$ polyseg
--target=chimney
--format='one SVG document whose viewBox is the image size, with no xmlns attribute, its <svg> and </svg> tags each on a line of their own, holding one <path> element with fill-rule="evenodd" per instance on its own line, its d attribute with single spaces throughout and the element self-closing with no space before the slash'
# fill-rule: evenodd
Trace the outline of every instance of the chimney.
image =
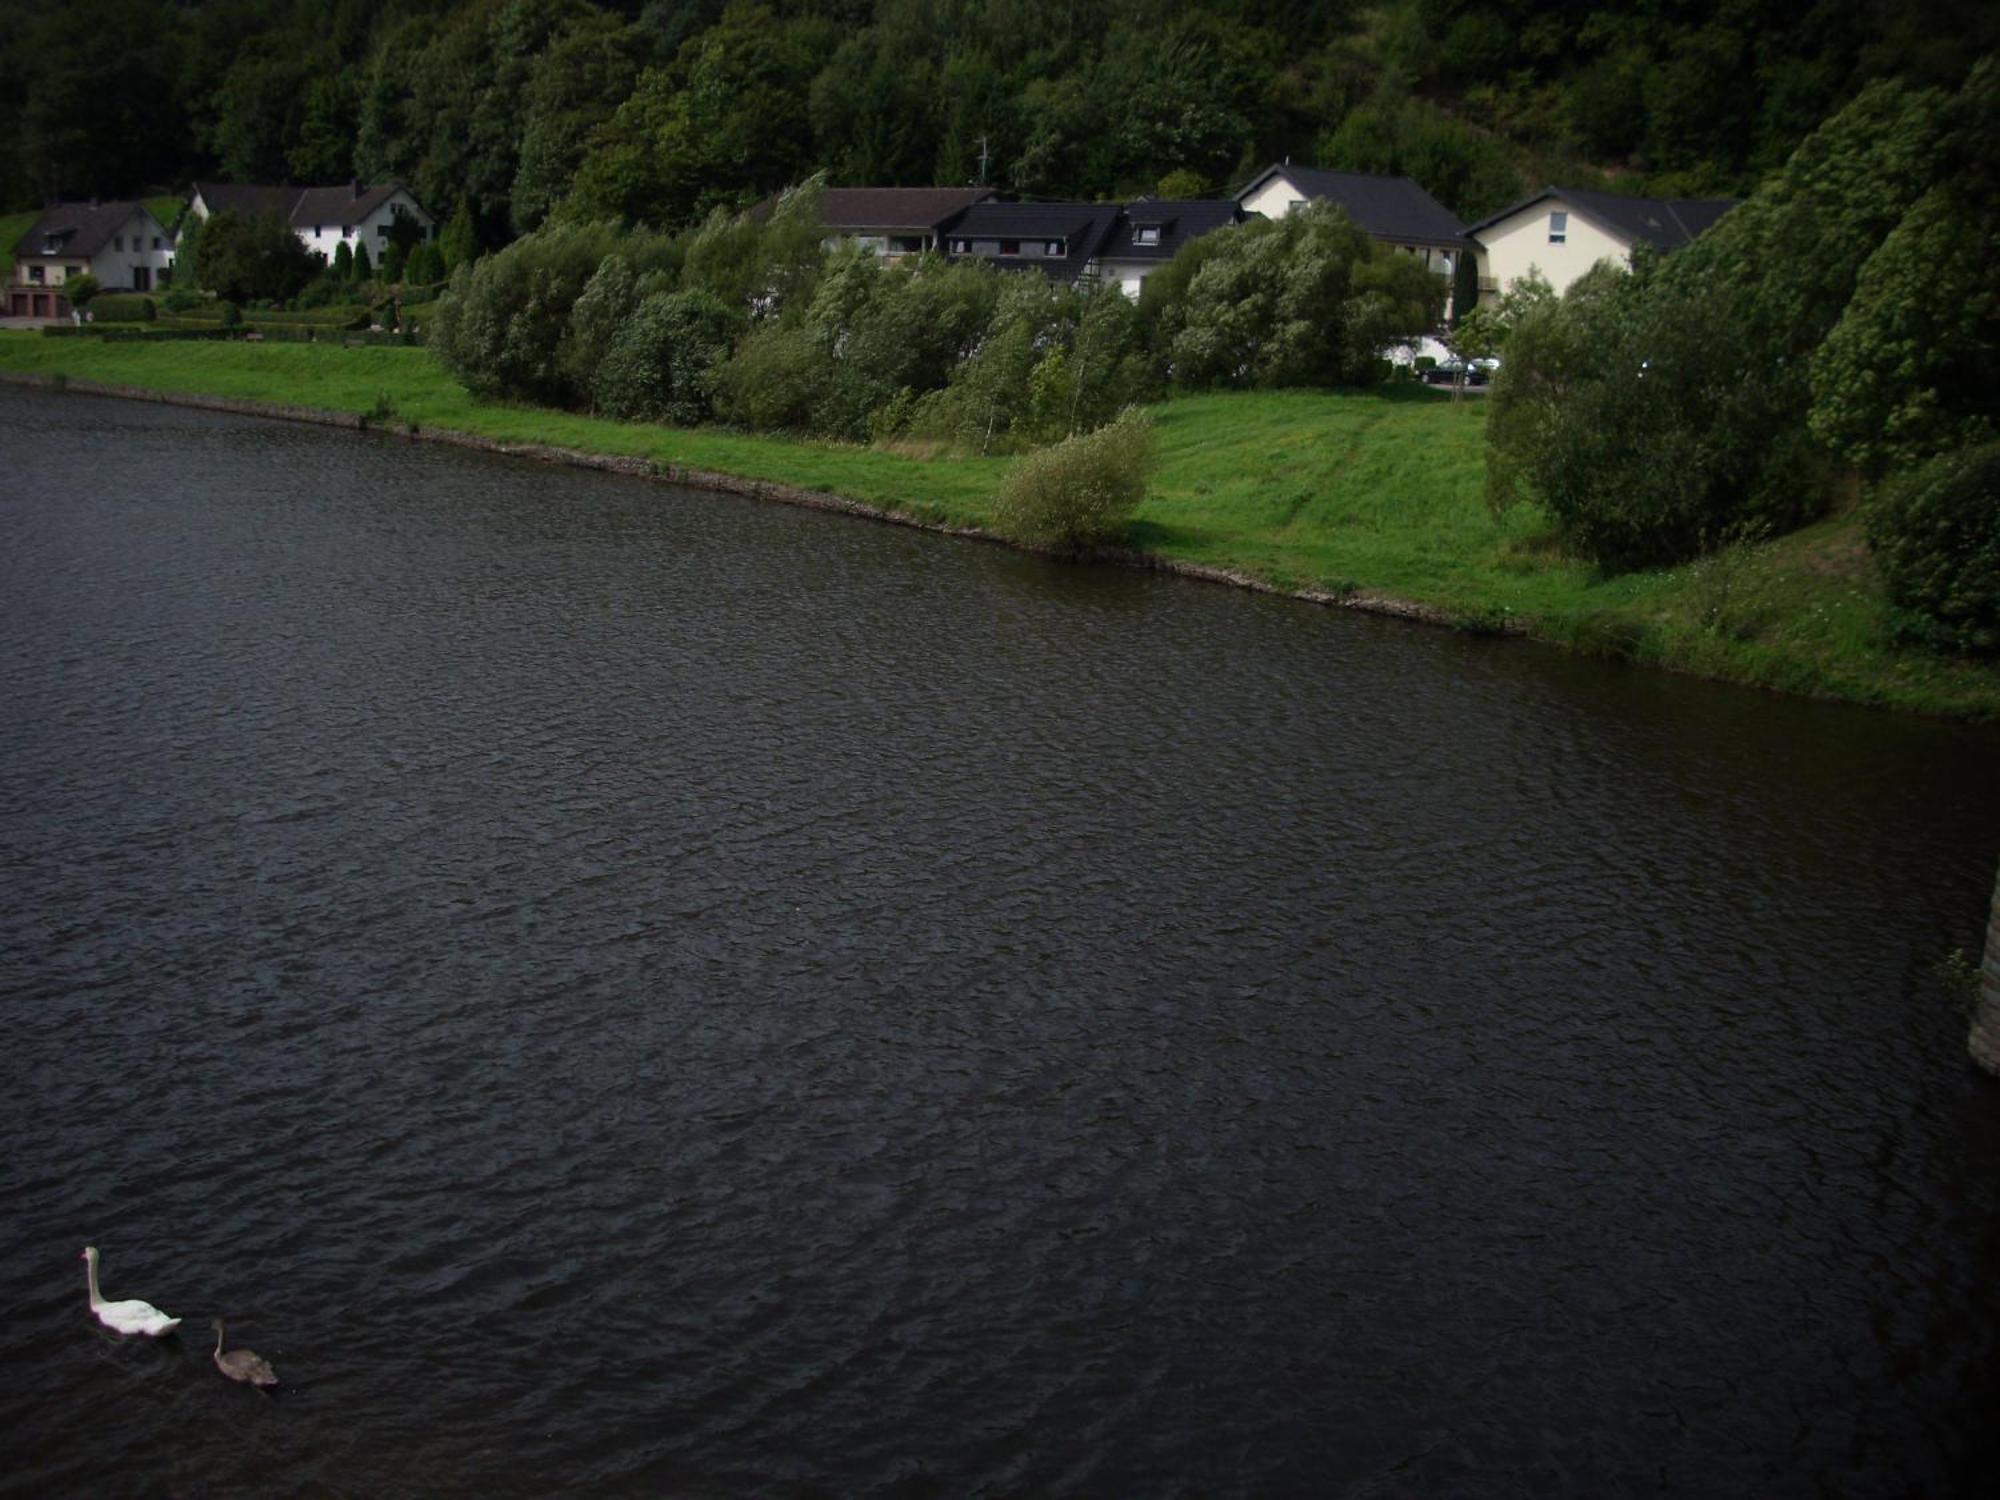
<svg viewBox="0 0 2000 1500">
<path fill-rule="evenodd" d="M 361 186 L 357 178 L 351 178 L 349 186 L 351 199 L 357 199 L 362 195 Z"/>
</svg>

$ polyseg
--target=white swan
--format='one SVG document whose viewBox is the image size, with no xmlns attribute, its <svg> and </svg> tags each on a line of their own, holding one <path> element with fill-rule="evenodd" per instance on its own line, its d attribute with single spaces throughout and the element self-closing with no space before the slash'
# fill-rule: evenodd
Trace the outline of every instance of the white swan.
<svg viewBox="0 0 2000 1500">
<path fill-rule="evenodd" d="M 218 1338 L 213 1357 L 217 1368 L 229 1379 L 259 1387 L 273 1387 L 279 1384 L 278 1378 L 268 1362 L 251 1351 L 240 1348 L 224 1353 L 224 1322 L 218 1318 L 211 1322 Z"/>
<path fill-rule="evenodd" d="M 93 1313 L 102 1324 L 121 1334 L 157 1337 L 170 1333 L 178 1327 L 181 1320 L 170 1316 L 143 1300 L 107 1301 L 101 1297 L 98 1281 L 99 1251 L 93 1246 L 84 1248 L 81 1256 L 87 1263 L 89 1304 Z"/>
</svg>

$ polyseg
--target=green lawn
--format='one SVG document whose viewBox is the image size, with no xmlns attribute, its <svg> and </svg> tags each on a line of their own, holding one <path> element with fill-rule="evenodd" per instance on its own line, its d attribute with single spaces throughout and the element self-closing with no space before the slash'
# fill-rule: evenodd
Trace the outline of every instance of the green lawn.
<svg viewBox="0 0 2000 1500">
<path fill-rule="evenodd" d="M 1681 671 L 1791 691 L 1979 720 L 2000 721 L 2000 670 L 1890 649 L 1883 640 L 1881 593 L 1853 514 L 1834 517 L 1777 542 L 1686 567 L 1607 579 L 1555 549 L 1544 517 L 1525 507 L 1497 519 L 1481 503 L 1483 404 L 1412 388 L 1385 395 L 1302 392 L 1200 395 L 1158 406 L 1160 465 L 1132 533 L 1138 547 L 1171 558 L 1228 568 L 1285 586 L 1377 595 L 1418 603 L 1472 628 L 1518 628 L 1545 640 Z M 0 334 L 0 368 L 365 413 L 386 404 L 398 420 L 503 439 L 627 455 L 834 492 L 934 523 L 981 525 L 1007 460 L 961 457 L 928 458 L 868 447 L 610 422 L 547 410 L 476 403 L 420 349 L 285 344 L 119 343 Z"/>
</svg>

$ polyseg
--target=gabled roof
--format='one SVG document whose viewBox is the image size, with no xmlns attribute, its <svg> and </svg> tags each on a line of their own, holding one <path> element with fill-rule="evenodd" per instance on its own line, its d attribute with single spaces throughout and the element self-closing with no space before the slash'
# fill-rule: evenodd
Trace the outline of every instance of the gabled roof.
<svg viewBox="0 0 2000 1500">
<path fill-rule="evenodd" d="M 191 198 L 198 196 L 211 214 L 228 211 L 247 216 L 271 214 L 287 219 L 300 191 L 297 187 L 284 186 L 197 181 L 192 184 Z"/>
<path fill-rule="evenodd" d="M 1308 199 L 1333 201 L 1343 207 L 1354 224 L 1376 239 L 1401 243 L 1460 244 L 1465 236 L 1455 216 L 1412 179 L 1404 176 L 1388 176 L 1281 164 L 1266 168 L 1234 195 L 1240 204 L 1275 176 L 1282 176 Z"/>
<path fill-rule="evenodd" d="M 971 205 L 942 229 L 952 239 L 1064 240 L 1067 254 L 1061 258 L 995 258 L 966 255 L 953 258 L 985 260 L 1006 268 L 1034 268 L 1060 281 L 1079 278 L 1088 262 L 1098 257 L 1117 225 L 1122 206 L 1102 203 L 1014 203 L 984 202 Z"/>
<path fill-rule="evenodd" d="M 345 227 L 360 223 L 403 188 L 398 182 L 370 186 L 354 181 L 329 186 L 307 187 L 222 183 L 196 181 L 192 188 L 212 213 L 231 211 L 246 215 L 275 214 L 295 229 L 326 226 Z"/>
<path fill-rule="evenodd" d="M 1631 244 L 1644 240 L 1664 252 L 1683 247 L 1711 227 L 1739 200 L 1729 199 L 1656 199 L 1550 186 L 1501 212 L 1466 228 L 1470 237 L 1550 198 L 1559 199 L 1580 215 Z"/>
<path fill-rule="evenodd" d="M 1212 231 L 1243 222 L 1247 215 L 1236 200 L 1175 200 L 1141 199 L 1126 205 L 1100 254 L 1104 259 L 1122 261 L 1168 261 L 1186 243 Z M 1139 244 L 1136 231 L 1148 227 L 1159 230 L 1156 244 Z"/>
<path fill-rule="evenodd" d="M 828 228 L 848 232 L 872 230 L 920 233 L 934 232 L 940 224 L 971 205 L 992 198 L 992 190 L 984 188 L 878 187 L 870 188 L 827 188 L 822 195 L 822 221 Z"/>
<path fill-rule="evenodd" d="M 89 258 L 99 253 L 135 214 L 144 215 L 164 236 L 165 229 L 143 204 L 132 199 L 100 203 L 60 204 L 47 209 L 15 244 L 14 258 L 59 257 Z"/>
<path fill-rule="evenodd" d="M 291 222 L 294 228 L 329 225 L 343 227 L 362 222 L 403 188 L 397 183 L 370 186 L 353 182 L 329 187 L 303 188 L 291 212 Z"/>
</svg>

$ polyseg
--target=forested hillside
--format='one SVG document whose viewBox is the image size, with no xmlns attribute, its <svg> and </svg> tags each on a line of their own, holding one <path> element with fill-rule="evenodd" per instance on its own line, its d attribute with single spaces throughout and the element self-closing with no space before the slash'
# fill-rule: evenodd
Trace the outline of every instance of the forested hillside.
<svg viewBox="0 0 2000 1500">
<path fill-rule="evenodd" d="M 7 45 L 0 59 L 0 208 L 27 208 L 55 195 L 175 190 L 200 173 L 256 181 L 402 178 L 441 215 L 466 200 L 485 244 L 496 245 L 558 213 L 683 224 L 717 204 L 743 204 L 823 167 L 836 184 L 984 183 L 1025 195 L 1102 197 L 1153 191 L 1172 173 L 1174 192 L 1225 191 L 1256 166 L 1287 156 L 1328 166 L 1411 174 L 1459 214 L 1478 217 L 1547 179 L 1680 195 L 1743 192 L 1872 79 L 1955 87 L 2000 33 L 2000 7 L 1978 0 L 1330 0 L 650 0 L 6 0 Z"/>
</svg>

